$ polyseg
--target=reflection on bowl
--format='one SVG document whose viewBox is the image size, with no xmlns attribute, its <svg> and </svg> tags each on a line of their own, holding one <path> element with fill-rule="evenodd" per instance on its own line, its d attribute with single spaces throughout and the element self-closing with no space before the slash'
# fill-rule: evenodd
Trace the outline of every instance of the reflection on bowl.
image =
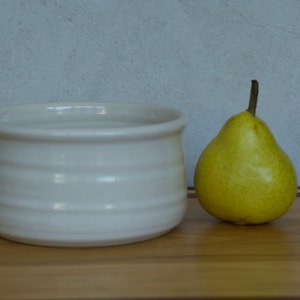
<svg viewBox="0 0 300 300">
<path fill-rule="evenodd" d="M 34 244 L 54 246 L 99 246 L 129 243 L 145 240 L 162 235 L 180 223 L 185 212 L 186 197 L 185 171 L 181 135 L 187 121 L 183 113 L 168 108 L 144 104 L 130 103 L 80 103 L 48 104 L 33 104 L 0 108 L 0 235 L 13 240 Z"/>
</svg>

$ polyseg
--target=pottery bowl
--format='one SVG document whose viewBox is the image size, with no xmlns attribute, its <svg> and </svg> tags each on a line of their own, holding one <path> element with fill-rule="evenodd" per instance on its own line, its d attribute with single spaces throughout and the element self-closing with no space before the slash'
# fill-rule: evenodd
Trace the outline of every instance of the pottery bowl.
<svg viewBox="0 0 300 300">
<path fill-rule="evenodd" d="M 77 247 L 104 246 L 131 243 L 157 237 L 169 231 L 181 222 L 186 208 L 186 191 L 184 159 L 182 145 L 182 132 L 186 124 L 186 117 L 180 112 L 169 108 L 139 103 L 45 103 L 0 108 L 0 236 L 24 243 L 50 246 Z"/>
</svg>

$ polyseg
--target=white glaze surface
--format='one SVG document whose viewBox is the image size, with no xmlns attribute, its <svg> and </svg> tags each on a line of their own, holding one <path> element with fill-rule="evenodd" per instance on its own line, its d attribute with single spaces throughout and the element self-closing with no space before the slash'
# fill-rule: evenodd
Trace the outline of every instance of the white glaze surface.
<svg viewBox="0 0 300 300">
<path fill-rule="evenodd" d="M 171 109 L 142 104 L 118 103 L 97 104 L 93 103 L 76 104 L 41 104 L 4 108 L 0 109 L 0 235 L 11 239 L 28 243 L 53 246 L 78 246 L 83 247 L 122 244 L 144 240 L 164 234 L 179 224 L 184 215 L 186 203 L 185 167 L 181 142 L 181 134 L 187 120 L 181 113 Z"/>
</svg>

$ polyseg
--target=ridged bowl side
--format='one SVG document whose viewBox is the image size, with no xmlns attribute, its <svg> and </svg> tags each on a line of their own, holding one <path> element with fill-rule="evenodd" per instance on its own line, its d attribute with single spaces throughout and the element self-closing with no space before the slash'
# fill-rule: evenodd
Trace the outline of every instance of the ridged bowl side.
<svg viewBox="0 0 300 300">
<path fill-rule="evenodd" d="M 82 141 L 78 138 L 74 140 L 52 139 L 25 138 L 2 136 L 0 142 L 0 233 L 3 237 L 27 243 L 52 246 L 104 246 L 135 242 L 157 237 L 169 231 L 180 223 L 185 213 L 186 203 L 185 168 L 181 140 L 181 128 L 176 130 L 146 137 L 114 139 L 103 141 L 93 138 Z"/>
</svg>

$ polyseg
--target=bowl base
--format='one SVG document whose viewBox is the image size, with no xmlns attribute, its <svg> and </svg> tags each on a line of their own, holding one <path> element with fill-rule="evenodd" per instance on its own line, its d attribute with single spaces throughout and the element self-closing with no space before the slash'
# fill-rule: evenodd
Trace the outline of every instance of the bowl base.
<svg viewBox="0 0 300 300">
<path fill-rule="evenodd" d="M 141 236 L 125 238 L 116 239 L 96 240 L 84 240 L 86 241 L 81 240 L 77 241 L 78 240 L 56 240 L 38 239 L 22 237 L 17 236 L 5 235 L 1 235 L 2 238 L 15 242 L 19 243 L 32 245 L 39 246 L 54 247 L 77 248 L 100 247 L 114 246 L 121 245 L 131 244 L 145 241 L 160 237 L 168 233 L 173 229 L 169 229 L 164 231 Z"/>
</svg>

